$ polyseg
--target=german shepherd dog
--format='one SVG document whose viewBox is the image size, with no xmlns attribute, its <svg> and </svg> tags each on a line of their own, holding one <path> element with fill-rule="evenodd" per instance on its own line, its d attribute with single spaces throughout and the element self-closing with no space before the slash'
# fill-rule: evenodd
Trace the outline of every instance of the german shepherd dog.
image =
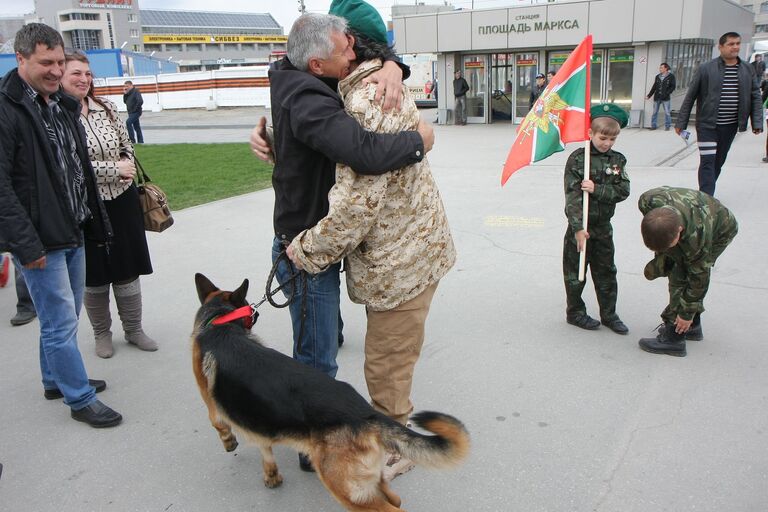
<svg viewBox="0 0 768 512">
<path fill-rule="evenodd" d="M 308 454 L 320 480 L 334 497 L 349 511 L 405 512 L 400 508 L 401 500 L 381 477 L 387 452 L 396 453 L 426 467 L 443 468 L 457 465 L 468 455 L 470 442 L 465 426 L 455 417 L 435 412 L 422 412 L 411 417 L 414 423 L 436 435 L 424 435 L 411 430 L 373 409 L 369 403 L 348 384 L 334 379 L 279 352 L 265 347 L 250 331 L 251 308 L 246 300 L 248 280 L 233 292 L 220 290 L 201 274 L 196 274 L 195 280 L 201 306 L 196 315 L 192 337 L 193 370 L 212 425 L 217 431 L 226 451 L 234 451 L 238 444 L 233 430 L 258 445 L 261 452 L 265 486 L 272 488 L 283 483 L 271 449 L 274 444 L 284 444 Z M 227 321 L 245 310 L 238 320 Z"/>
</svg>

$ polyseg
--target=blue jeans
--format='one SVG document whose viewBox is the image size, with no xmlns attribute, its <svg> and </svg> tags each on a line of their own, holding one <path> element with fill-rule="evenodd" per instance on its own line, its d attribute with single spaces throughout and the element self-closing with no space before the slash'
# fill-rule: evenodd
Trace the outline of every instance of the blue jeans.
<svg viewBox="0 0 768 512">
<path fill-rule="evenodd" d="M 46 266 L 42 269 L 29 269 L 22 267 L 16 259 L 15 263 L 20 267 L 37 312 L 40 324 L 40 337 L 39 354 L 42 382 L 45 389 L 59 389 L 64 396 L 64 402 L 74 410 L 80 410 L 96 401 L 95 390 L 88 382 L 88 378 L 77 342 L 78 322 L 85 284 L 85 253 L 82 247 L 51 251 L 46 254 Z"/>
<path fill-rule="evenodd" d="M 143 143 L 144 141 L 139 119 L 142 114 L 140 111 L 135 113 L 130 113 L 126 122 L 127 129 L 129 137 L 132 143 Z"/>
<path fill-rule="evenodd" d="M 715 187 L 730 148 L 738 129 L 738 123 L 726 125 L 716 125 L 716 129 L 697 128 L 697 143 L 700 155 L 700 163 L 698 171 L 699 190 L 714 197 Z"/>
<path fill-rule="evenodd" d="M 652 129 L 657 127 L 657 119 L 660 105 L 663 106 L 664 111 L 665 115 L 665 128 L 670 128 L 671 124 L 671 100 L 667 100 L 663 101 L 654 101 L 654 107 L 651 122 Z"/>
<path fill-rule="evenodd" d="M 293 331 L 293 355 L 294 359 L 317 369 L 335 378 L 338 367 L 336 361 L 340 332 L 339 324 L 340 314 L 340 263 L 333 265 L 323 273 L 312 275 L 304 272 L 292 282 L 288 281 L 296 269 L 284 259 L 278 267 L 276 275 L 279 285 L 285 285 L 284 292 L 288 296 L 295 287 L 296 293 L 294 300 L 289 307 Z M 272 257 L 273 263 L 284 248 L 279 238 L 273 240 Z M 302 277 L 306 277 L 306 299 L 302 296 L 304 292 L 302 286 L 305 281 Z"/>
</svg>

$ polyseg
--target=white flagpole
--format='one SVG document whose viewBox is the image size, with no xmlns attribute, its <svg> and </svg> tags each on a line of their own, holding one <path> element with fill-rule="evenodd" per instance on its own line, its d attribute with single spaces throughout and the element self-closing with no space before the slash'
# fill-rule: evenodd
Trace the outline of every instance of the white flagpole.
<svg viewBox="0 0 768 512">
<path fill-rule="evenodd" d="M 591 141 L 588 139 L 585 143 L 584 172 L 583 175 L 585 180 L 590 179 L 590 173 Z M 586 259 L 587 240 L 585 240 L 583 249 L 580 253 L 579 258 L 579 271 L 578 278 L 582 283 L 585 279 Z M 588 229 L 589 197 L 588 191 L 583 191 L 583 228 L 586 232 Z"/>
</svg>

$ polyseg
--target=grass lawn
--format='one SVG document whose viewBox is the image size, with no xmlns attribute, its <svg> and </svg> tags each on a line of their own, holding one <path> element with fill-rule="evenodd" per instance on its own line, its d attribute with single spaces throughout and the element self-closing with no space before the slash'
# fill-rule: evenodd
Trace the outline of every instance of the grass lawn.
<svg viewBox="0 0 768 512">
<path fill-rule="evenodd" d="M 136 145 L 136 154 L 148 175 L 168 196 L 171 209 L 178 210 L 192 206 L 267 188 L 271 186 L 272 166 L 261 161 L 254 157 L 247 143 L 223 143 L 221 144 L 188 144 Z"/>
</svg>

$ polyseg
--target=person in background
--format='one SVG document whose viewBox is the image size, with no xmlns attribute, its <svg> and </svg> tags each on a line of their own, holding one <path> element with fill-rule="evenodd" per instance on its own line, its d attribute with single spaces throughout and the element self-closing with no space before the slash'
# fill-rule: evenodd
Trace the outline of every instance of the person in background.
<svg viewBox="0 0 768 512">
<path fill-rule="evenodd" d="M 763 54 L 756 54 L 753 61 L 751 65 L 754 71 L 755 75 L 758 79 L 762 78 L 766 70 L 766 65 L 763 58 Z"/>
<path fill-rule="evenodd" d="M 114 427 L 122 421 L 121 415 L 98 400 L 95 394 L 106 388 L 106 381 L 89 379 L 78 346 L 78 322 L 85 283 L 85 238 L 104 244 L 111 238 L 111 229 L 107 215 L 98 193 L 96 179 L 88 156 L 85 138 L 77 118 L 79 111 L 79 103 L 59 90 L 65 62 L 63 39 L 55 29 L 40 23 L 29 23 L 16 32 L 14 46 L 18 67 L 8 72 L 0 83 L 0 187 L 0 251 L 10 251 L 21 270 L 37 311 L 40 323 L 39 360 L 45 399 L 53 400 L 63 397 L 72 418 L 96 428 Z"/>
<path fill-rule="evenodd" d="M 659 68 L 660 73 L 656 75 L 653 85 L 646 97 L 649 99 L 653 96 L 654 102 L 654 107 L 651 122 L 651 130 L 656 130 L 658 114 L 660 106 L 663 107 L 665 116 L 665 130 L 670 130 L 671 124 L 671 102 L 670 98 L 671 94 L 676 88 L 676 82 L 674 74 L 670 73 L 670 66 L 666 63 L 662 63 Z"/>
<path fill-rule="evenodd" d="M 455 124 L 460 125 L 466 125 L 467 120 L 466 105 L 466 95 L 470 88 L 466 80 L 464 79 L 460 70 L 455 70 L 453 83 L 455 102 Z"/>
<path fill-rule="evenodd" d="M 152 269 L 137 188 L 133 181 L 136 171 L 132 146 L 125 129 L 117 114 L 117 107 L 108 100 L 94 96 L 93 79 L 88 59 L 82 52 L 66 53 L 66 66 L 62 81 L 64 91 L 79 101 L 79 118 L 87 137 L 88 154 L 96 175 L 100 195 L 110 219 L 113 230 L 113 236 L 110 246 L 86 240 L 86 284 L 84 304 L 94 332 L 96 355 L 102 358 L 111 358 L 114 353 L 111 328 L 110 299 L 111 286 L 127 342 L 145 351 L 156 351 L 159 345 L 144 333 L 142 326 L 142 299 L 139 276 L 153 273 Z"/>
<path fill-rule="evenodd" d="M 714 196 L 716 182 L 720 174 L 737 131 L 746 131 L 749 119 L 754 134 L 762 133 L 764 117 L 758 80 L 750 66 L 739 58 L 741 36 L 734 32 L 727 32 L 720 37 L 718 46 L 720 56 L 699 66 L 695 73 L 679 112 L 675 126 L 675 130 L 678 135 L 687 128 L 694 101 L 697 105 L 696 116 L 697 142 L 700 158 L 698 173 L 699 190 Z"/>
<path fill-rule="evenodd" d="M 128 116 L 126 123 L 129 138 L 131 143 L 144 143 L 143 135 L 140 123 L 140 118 L 143 112 L 143 98 L 139 90 L 134 85 L 132 81 L 129 80 L 124 82 L 124 89 L 123 100 L 127 108 Z"/>
<path fill-rule="evenodd" d="M 15 286 L 17 297 L 16 314 L 11 318 L 10 322 L 12 326 L 19 326 L 27 324 L 37 317 L 32 300 L 23 278 L 23 274 L 14 263 L 15 282 Z M 11 259 L 10 255 L 0 253 L 0 288 L 5 287 L 10 277 Z"/>
<path fill-rule="evenodd" d="M 529 110 L 532 109 L 536 101 L 547 86 L 547 82 L 544 74 L 540 73 L 536 75 L 535 82 L 531 90 L 529 102 Z"/>
<path fill-rule="evenodd" d="M 554 78 L 556 74 L 556 72 L 552 70 L 550 70 L 549 72 L 548 70 L 546 77 L 547 83 L 550 83 Z"/>
</svg>

